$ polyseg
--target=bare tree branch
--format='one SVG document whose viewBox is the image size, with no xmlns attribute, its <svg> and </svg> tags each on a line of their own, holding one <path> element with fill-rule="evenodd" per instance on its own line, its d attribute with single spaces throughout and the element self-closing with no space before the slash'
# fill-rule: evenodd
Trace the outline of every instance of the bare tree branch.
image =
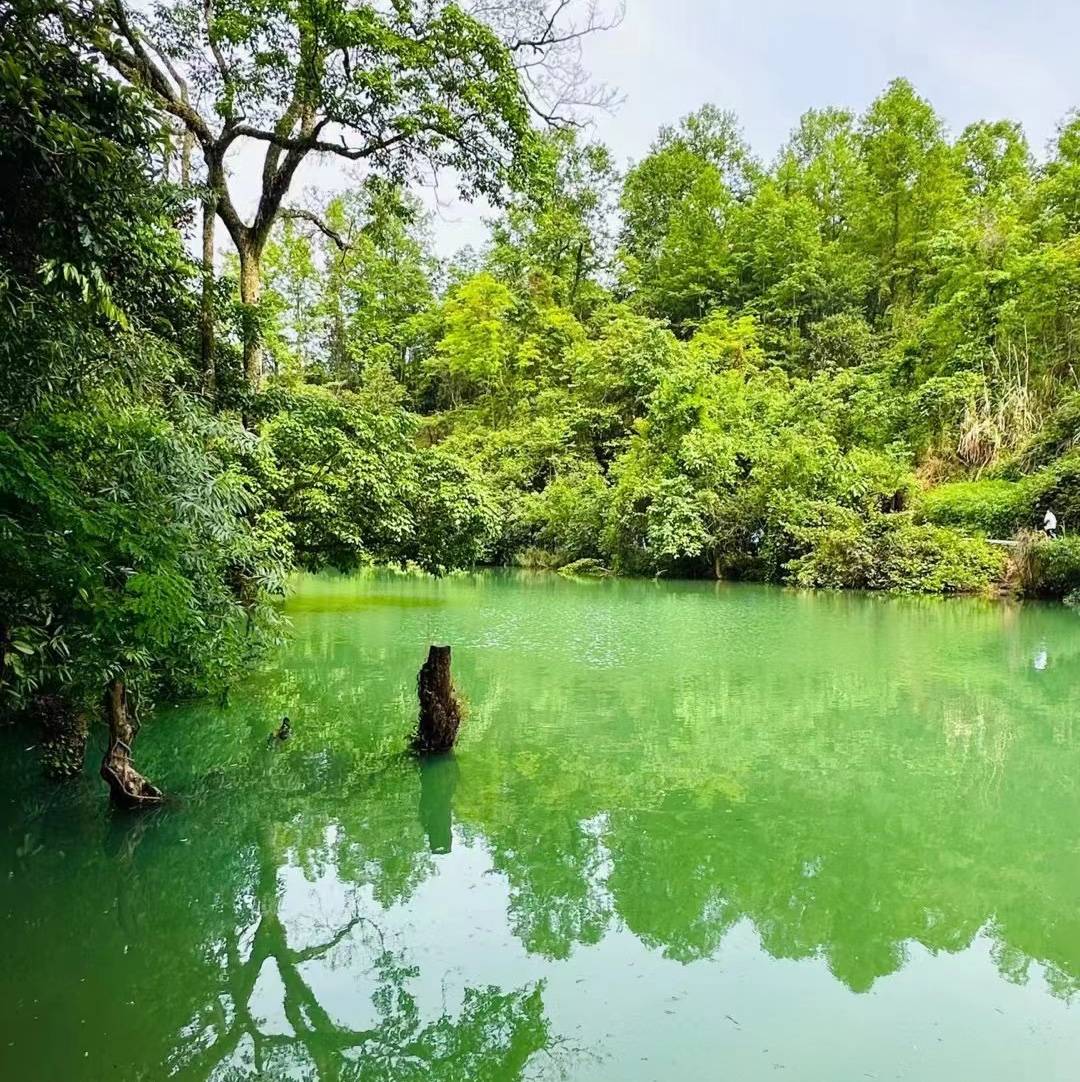
<svg viewBox="0 0 1080 1082">
<path fill-rule="evenodd" d="M 159 50 L 140 32 L 140 36 L 148 48 L 153 48 L 176 85 L 178 89 L 181 104 L 190 108 L 189 86 L 187 82 L 177 69 L 167 54 Z M 184 186 L 190 185 L 191 158 L 194 135 L 189 125 L 181 122 L 180 127 L 182 129 L 181 146 L 180 182 Z"/>
<path fill-rule="evenodd" d="M 208 125 L 190 103 L 150 54 L 146 47 L 144 36 L 132 26 L 122 0 L 113 0 L 111 9 L 118 29 L 127 49 L 113 38 L 97 34 L 97 44 L 106 58 L 128 82 L 147 84 L 158 96 L 164 109 L 183 121 L 204 148 L 214 143 L 214 137 Z M 160 49 L 154 52 L 161 56 Z"/>
<path fill-rule="evenodd" d="M 578 111 L 612 110 L 620 100 L 617 92 L 602 84 L 592 84 L 583 60 L 582 44 L 587 37 L 614 29 L 621 24 L 625 11 L 623 0 L 618 0 L 609 14 L 603 13 L 598 0 L 555 0 L 551 3 L 526 0 L 474 0 L 469 9 L 471 14 L 492 26 L 507 44 L 526 88 L 529 108 L 544 123 L 553 126 L 581 126 L 583 121 Z"/>
<path fill-rule="evenodd" d="M 555 22 L 565 9 L 570 6 L 571 0 L 560 0 L 555 6 L 538 36 L 532 39 L 518 39 L 509 43 L 510 51 L 516 51 L 522 48 L 530 47 L 538 50 L 554 42 L 552 35 Z"/>
<path fill-rule="evenodd" d="M 318 138 L 318 134 L 330 121 L 323 120 L 307 135 L 282 135 L 279 130 L 262 129 L 248 124 L 236 124 L 229 132 L 230 142 L 235 138 L 244 137 L 269 142 L 281 151 L 310 152 L 331 154 L 352 160 L 362 160 L 402 142 L 410 137 L 403 131 L 372 139 L 360 147 L 350 147 L 342 137 L 340 144 Z"/>
<path fill-rule="evenodd" d="M 306 221 L 314 225 L 342 251 L 348 251 L 352 245 L 337 231 L 332 228 L 318 215 L 314 212 L 303 208 L 290 207 L 281 209 L 279 213 L 281 218 Z"/>
<path fill-rule="evenodd" d="M 213 32 L 213 0 L 203 0 L 203 15 L 206 27 L 208 44 L 224 85 L 228 86 L 231 78 L 230 67 L 226 62 Z"/>
</svg>

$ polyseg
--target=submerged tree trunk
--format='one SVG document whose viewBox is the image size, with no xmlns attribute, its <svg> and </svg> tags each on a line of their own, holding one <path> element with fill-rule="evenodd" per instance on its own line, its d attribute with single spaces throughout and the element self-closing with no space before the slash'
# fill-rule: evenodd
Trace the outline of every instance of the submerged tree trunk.
<svg viewBox="0 0 1080 1082">
<path fill-rule="evenodd" d="M 418 728 L 413 743 L 415 750 L 424 753 L 443 753 L 449 751 L 455 743 L 461 720 L 461 710 L 451 678 L 451 647 L 431 645 L 427 660 L 419 671 L 417 683 L 420 707 Z"/>
<path fill-rule="evenodd" d="M 161 804 L 164 794 L 133 768 L 131 748 L 137 729 L 128 711 L 126 688 L 122 680 L 114 679 L 106 690 L 104 706 L 109 730 L 109 748 L 102 761 L 100 774 L 109 786 L 112 801 L 120 807 L 137 808 Z"/>
<path fill-rule="evenodd" d="M 263 359 L 259 306 L 261 294 L 261 250 L 254 244 L 247 244 L 239 248 L 241 270 L 240 277 L 240 293 L 244 308 L 243 321 L 243 359 L 245 376 L 249 390 L 258 391 L 261 382 Z"/>
</svg>

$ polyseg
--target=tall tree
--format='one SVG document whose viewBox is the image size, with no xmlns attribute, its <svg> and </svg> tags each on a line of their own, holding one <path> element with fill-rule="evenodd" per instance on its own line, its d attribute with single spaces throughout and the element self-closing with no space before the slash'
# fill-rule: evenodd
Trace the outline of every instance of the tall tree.
<svg viewBox="0 0 1080 1082">
<path fill-rule="evenodd" d="M 160 108 L 178 119 L 199 145 L 206 167 L 207 203 L 222 221 L 239 254 L 241 296 L 245 306 L 244 369 L 249 386 L 258 387 L 262 369 L 259 317 L 263 251 L 300 165 L 314 153 L 367 164 L 371 170 L 401 183 L 427 171 L 454 170 L 462 196 L 499 196 L 507 185 L 521 184 L 536 165 L 531 117 L 537 112 L 554 118 L 557 108 L 529 94 L 515 57 L 533 74 L 565 54 L 565 48 L 602 22 L 592 9 L 584 24 L 567 23 L 568 0 L 560 0 L 545 14 L 544 4 L 501 2 L 478 18 L 443 0 L 400 0 L 388 6 L 359 0 L 274 0 L 257 6 L 242 0 L 170 0 L 157 6 L 151 19 L 139 19 L 123 0 L 87 0 L 66 9 L 117 72 L 146 91 Z M 260 185 L 253 217 L 245 221 L 226 169 L 226 157 L 241 139 L 264 146 Z M 491 15 L 515 37 L 503 38 L 481 18 Z"/>
<path fill-rule="evenodd" d="M 728 228 L 733 208 L 751 194 L 760 174 L 732 114 L 708 105 L 683 119 L 678 128 L 664 126 L 647 156 L 627 173 L 620 203 L 624 220 L 620 246 L 625 280 L 647 312 L 666 318 L 681 330 L 704 317 L 711 308 L 728 300 L 727 289 L 733 270 L 730 259 Z"/>
<path fill-rule="evenodd" d="M 488 261 L 497 275 L 519 286 L 535 274 L 544 276 L 555 300 L 581 313 L 600 295 L 596 284 L 610 273 L 612 257 L 611 223 L 614 216 L 616 174 L 610 150 L 600 143 L 581 143 L 573 131 L 560 131 L 550 139 L 549 149 L 555 160 L 548 185 L 515 199 L 500 218 L 491 223 L 492 243 Z"/>
<path fill-rule="evenodd" d="M 43 693 L 66 704 L 69 717 L 104 708 L 111 738 L 104 771 L 120 800 L 158 796 L 129 765 L 135 729 L 128 691 L 143 702 L 162 689 L 221 687 L 246 661 L 277 616 L 262 603 L 277 585 L 283 550 L 260 529 L 258 502 L 235 465 L 244 442 L 236 425 L 209 416 L 183 389 L 194 381 L 184 347 L 193 338 L 194 296 L 185 286 L 193 275 L 173 219 L 178 204 L 158 178 L 162 126 L 141 100 L 64 40 L 61 23 L 35 0 L 0 11 L 0 538 L 0 713 L 25 707 Z"/>
<path fill-rule="evenodd" d="M 882 313 L 890 306 L 909 299 L 927 269 L 928 243 L 935 232 L 945 225 L 961 191 L 961 180 L 955 157 L 945 138 L 943 123 L 928 102 L 904 79 L 895 79 L 867 111 L 859 125 L 859 147 L 864 166 L 856 209 L 860 245 L 877 261 L 878 286 L 875 307 Z"/>
<path fill-rule="evenodd" d="M 271 317 L 267 343 L 276 363 L 289 361 L 312 378 L 356 389 L 372 363 L 382 364 L 404 383 L 420 346 L 429 338 L 425 325 L 431 321 L 437 261 L 429 250 L 428 221 L 418 197 L 371 176 L 362 186 L 332 198 L 320 212 L 297 208 L 288 208 L 267 246 L 264 259 L 268 313 Z"/>
<path fill-rule="evenodd" d="M 801 194 L 810 200 L 819 211 L 824 239 L 837 240 L 847 232 L 854 193 L 860 177 L 862 167 L 852 115 L 847 111 L 829 108 L 805 112 L 781 154 L 775 171 L 777 182 L 787 195 Z"/>
<path fill-rule="evenodd" d="M 171 191 L 154 182 L 155 157 L 159 157 L 165 132 L 131 92 L 105 77 L 95 65 L 72 50 L 45 3 L 25 1 L 0 9 L 0 312 L 0 424 L 12 423 L 50 397 L 60 399 L 137 380 L 142 371 L 130 362 L 122 372 L 117 362 L 116 339 L 141 327 L 159 331 L 182 321 L 184 264 L 181 244 L 170 217 L 178 208 Z"/>
<path fill-rule="evenodd" d="M 1030 184 L 1034 167 L 1031 152 L 1021 126 L 1013 121 L 977 121 L 964 129 L 956 145 L 968 196 L 989 200 L 1022 198 Z"/>
</svg>

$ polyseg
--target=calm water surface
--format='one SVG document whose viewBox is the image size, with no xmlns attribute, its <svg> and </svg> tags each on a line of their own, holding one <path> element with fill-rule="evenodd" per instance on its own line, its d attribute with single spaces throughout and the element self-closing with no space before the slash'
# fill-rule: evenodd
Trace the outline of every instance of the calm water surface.
<svg viewBox="0 0 1080 1082">
<path fill-rule="evenodd" d="M 208 702 L 166 710 L 140 736 L 138 765 L 177 798 L 164 812 L 134 817 L 108 813 L 98 781 L 55 790 L 27 772 L 24 734 L 0 733 L 0 1078 L 30 1082 L 263 1079 L 644 1082 L 648 1080 L 1074 1080 L 1080 1059 L 1080 734 L 1076 726 L 1080 616 L 1063 608 L 876 598 L 694 583 L 582 582 L 510 573 L 433 580 L 385 574 L 302 579 L 290 604 L 295 640 L 224 707 Z M 456 755 L 420 765 L 403 753 L 415 710 L 415 675 L 430 641 L 448 641 L 470 712 Z M 277 749 L 265 740 L 283 713 L 293 718 L 295 738 Z"/>
</svg>

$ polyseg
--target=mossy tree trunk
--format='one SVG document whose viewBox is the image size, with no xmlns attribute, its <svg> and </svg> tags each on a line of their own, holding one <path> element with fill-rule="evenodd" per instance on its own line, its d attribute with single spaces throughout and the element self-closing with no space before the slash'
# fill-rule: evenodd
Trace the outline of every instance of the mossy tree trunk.
<svg viewBox="0 0 1080 1082">
<path fill-rule="evenodd" d="M 129 710 L 125 683 L 115 678 L 108 686 L 103 702 L 109 731 L 109 747 L 102 761 L 100 773 L 108 785 L 113 803 L 123 808 L 139 808 L 160 804 L 163 800 L 163 793 L 133 767 L 131 747 L 137 734 L 138 728 Z"/>
<path fill-rule="evenodd" d="M 263 360 L 262 332 L 260 310 L 262 283 L 261 261 L 262 249 L 260 240 L 243 241 L 238 246 L 240 262 L 240 291 L 243 308 L 243 363 L 248 390 L 258 391 L 261 384 Z"/>
<path fill-rule="evenodd" d="M 215 312 L 214 308 L 215 270 L 214 266 L 215 242 L 216 203 L 212 192 L 208 192 L 202 202 L 202 276 L 200 306 L 200 346 L 203 388 L 210 397 L 217 393 L 217 381 L 215 354 Z"/>
<path fill-rule="evenodd" d="M 418 674 L 417 684 L 420 707 L 418 727 L 413 743 L 415 750 L 424 753 L 436 754 L 448 752 L 454 746 L 460 725 L 461 711 L 451 677 L 451 646 L 431 645 L 427 659 Z"/>
</svg>

